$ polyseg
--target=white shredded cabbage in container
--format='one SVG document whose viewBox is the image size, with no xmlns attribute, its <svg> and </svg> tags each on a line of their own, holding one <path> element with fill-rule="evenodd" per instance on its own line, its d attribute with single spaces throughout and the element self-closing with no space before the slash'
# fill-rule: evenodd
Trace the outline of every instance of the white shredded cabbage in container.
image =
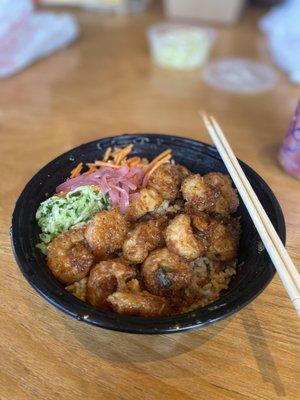
<svg viewBox="0 0 300 400">
<path fill-rule="evenodd" d="M 163 67 L 181 69 L 192 69 L 201 66 L 207 59 L 215 34 L 211 29 L 206 29 L 197 27 L 165 24 L 155 25 L 149 29 L 148 33 L 151 49 L 152 57 L 156 65 Z"/>
</svg>

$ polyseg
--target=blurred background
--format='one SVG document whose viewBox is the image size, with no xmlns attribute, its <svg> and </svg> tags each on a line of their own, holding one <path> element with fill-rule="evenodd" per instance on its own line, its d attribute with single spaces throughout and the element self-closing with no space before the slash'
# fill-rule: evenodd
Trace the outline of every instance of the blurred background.
<svg viewBox="0 0 300 400">
<path fill-rule="evenodd" d="M 294 133 L 296 124 L 288 131 L 299 98 L 300 70 L 300 2 L 296 0 L 279 1 L 275 0 L 161 0 L 0 0 L 0 118 L 5 131 L 35 139 L 46 161 L 60 149 L 64 150 L 91 139 L 128 131 L 150 131 L 182 134 L 205 140 L 205 135 L 200 132 L 197 110 L 203 108 L 220 117 L 226 115 L 227 130 L 232 132 L 240 147 L 256 149 L 253 130 L 259 131 L 266 156 L 258 152 L 253 157 L 258 158 L 262 165 L 272 165 L 279 168 L 278 153 L 285 135 L 289 134 L 279 158 L 284 167 L 295 176 L 299 176 L 298 138 Z M 16 153 L 18 144 L 14 144 Z M 278 118 L 276 125 L 273 118 Z"/>
</svg>

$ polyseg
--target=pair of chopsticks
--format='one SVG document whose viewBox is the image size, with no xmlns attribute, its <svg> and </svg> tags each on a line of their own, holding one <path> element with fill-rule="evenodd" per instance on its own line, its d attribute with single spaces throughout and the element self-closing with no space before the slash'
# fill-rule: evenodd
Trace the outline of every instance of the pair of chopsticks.
<svg viewBox="0 0 300 400">
<path fill-rule="evenodd" d="M 248 211 L 268 253 L 289 296 L 299 316 L 300 316 L 300 279 L 299 274 L 294 264 L 280 239 L 271 222 L 254 191 L 245 175 L 226 138 L 224 133 L 214 117 L 208 115 L 204 113 L 200 113 L 212 140 L 216 147 Z"/>
</svg>

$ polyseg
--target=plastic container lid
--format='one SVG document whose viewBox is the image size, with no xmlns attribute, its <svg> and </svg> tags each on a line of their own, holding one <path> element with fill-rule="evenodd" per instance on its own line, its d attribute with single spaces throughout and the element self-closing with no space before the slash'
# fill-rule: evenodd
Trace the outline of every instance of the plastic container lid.
<svg viewBox="0 0 300 400">
<path fill-rule="evenodd" d="M 216 34 L 213 29 L 205 28 L 190 25 L 166 23 L 162 23 L 151 26 L 147 32 L 153 62 L 158 66 L 168 68 L 187 70 L 193 69 L 201 66 L 206 62 L 214 40 L 215 40 Z"/>
<path fill-rule="evenodd" d="M 278 78 L 277 73 L 271 68 L 266 65 L 255 62 L 249 59 L 235 58 L 233 59 L 219 59 L 211 62 L 204 67 L 203 74 L 203 78 L 206 83 L 212 86 L 223 90 L 240 93 L 256 93 L 269 90 L 276 85 Z"/>
</svg>

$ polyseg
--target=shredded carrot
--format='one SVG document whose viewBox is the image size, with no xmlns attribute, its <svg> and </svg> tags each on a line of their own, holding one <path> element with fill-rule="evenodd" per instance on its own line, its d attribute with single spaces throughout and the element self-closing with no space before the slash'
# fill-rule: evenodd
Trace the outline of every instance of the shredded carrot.
<svg viewBox="0 0 300 400">
<path fill-rule="evenodd" d="M 89 169 L 88 173 L 92 173 L 96 171 L 97 170 L 96 166 L 92 165 L 89 165 Z"/>
<path fill-rule="evenodd" d="M 104 155 L 102 160 L 96 160 L 93 164 L 89 164 L 97 167 L 102 166 L 109 166 L 115 168 L 119 166 L 138 167 L 145 168 L 145 172 L 149 171 L 155 164 L 166 156 L 171 154 L 171 149 L 167 149 L 150 162 L 147 159 L 135 156 L 136 157 L 131 157 L 127 158 L 133 148 L 133 143 L 123 148 L 116 148 L 112 151 L 111 147 L 107 148 Z"/>
<path fill-rule="evenodd" d="M 97 171 L 97 167 L 95 165 L 91 164 L 87 164 L 87 165 L 89 168 L 90 169 L 86 172 L 81 175 L 87 175 Z"/>
<path fill-rule="evenodd" d="M 116 165 L 110 162 L 107 162 L 99 161 L 98 160 L 91 164 L 88 164 L 88 166 L 96 166 L 94 167 L 103 166 L 107 166 L 113 168 L 120 168 L 120 165 Z"/>
<path fill-rule="evenodd" d="M 145 173 L 146 175 L 147 173 L 147 172 L 151 170 L 154 165 L 158 162 L 165 157 L 169 155 L 170 156 L 168 160 L 171 158 L 172 149 L 168 149 L 161 153 L 150 162 L 146 168 Z"/>
<path fill-rule="evenodd" d="M 127 158 L 126 162 L 129 168 L 130 167 L 137 166 L 142 164 L 142 161 L 140 157 L 133 157 L 128 159 Z"/>
<path fill-rule="evenodd" d="M 97 160 L 93 163 L 87 163 L 89 170 L 81 175 L 86 175 L 95 172 L 99 167 L 103 167 L 119 168 L 122 166 L 135 167 L 139 167 L 144 169 L 144 180 L 147 181 L 154 171 L 161 165 L 165 163 L 169 162 L 172 156 L 172 150 L 168 149 L 162 152 L 149 163 L 148 159 L 136 156 L 127 158 L 133 148 L 133 143 L 123 148 L 117 148 L 113 151 L 111 147 L 107 148 L 103 156 L 102 160 Z M 74 178 L 80 175 L 83 168 L 83 164 L 81 161 L 71 172 L 70 178 Z"/>
<path fill-rule="evenodd" d="M 132 151 L 133 147 L 133 145 L 131 144 L 122 149 L 117 150 L 114 154 L 115 156 L 114 161 L 116 165 L 119 165 L 123 159 L 125 159 L 130 152 Z"/>
<path fill-rule="evenodd" d="M 119 154 L 122 150 L 122 148 L 115 147 L 111 154 L 111 157 L 114 157 Z"/>
<path fill-rule="evenodd" d="M 151 161 L 151 164 L 155 164 L 158 161 L 163 158 L 167 155 L 172 153 L 172 150 L 170 149 L 168 149 L 166 150 L 161 153 Z"/>
<path fill-rule="evenodd" d="M 145 178 L 147 181 L 152 174 L 159 166 L 168 162 L 169 162 L 172 156 L 171 154 L 167 154 L 167 155 L 159 160 L 153 165 L 152 166 L 150 169 L 145 172 Z"/>
<path fill-rule="evenodd" d="M 112 148 L 110 147 L 108 147 L 105 152 L 102 160 L 104 162 L 108 161 L 109 158 L 111 154 L 112 150 Z"/>
<path fill-rule="evenodd" d="M 128 159 L 127 158 L 126 162 L 129 168 L 130 167 L 137 167 L 144 168 L 149 165 L 149 163 L 147 159 L 138 157 L 132 157 Z"/>
<path fill-rule="evenodd" d="M 83 167 L 83 163 L 81 161 L 71 172 L 70 177 L 71 179 L 76 177 L 79 176 Z"/>
</svg>

